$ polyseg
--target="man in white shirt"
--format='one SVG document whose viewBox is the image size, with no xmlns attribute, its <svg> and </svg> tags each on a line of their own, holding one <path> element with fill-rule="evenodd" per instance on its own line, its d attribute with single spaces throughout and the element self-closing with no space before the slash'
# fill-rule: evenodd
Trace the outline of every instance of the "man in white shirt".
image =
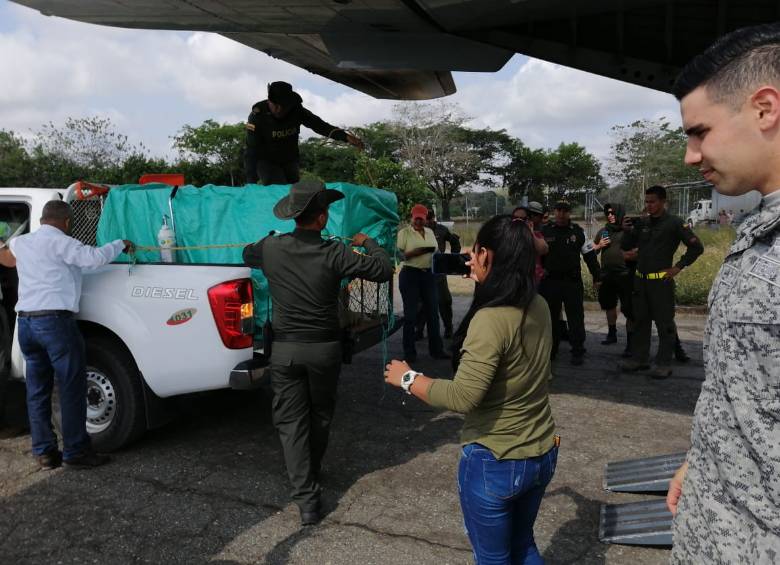
<svg viewBox="0 0 780 565">
<path fill-rule="evenodd" d="M 96 268 L 114 261 L 121 252 L 133 251 L 133 243 L 127 240 L 117 240 L 98 248 L 85 245 L 70 236 L 73 217 L 71 207 L 63 201 L 50 201 L 43 208 L 40 228 L 35 232 L 11 239 L 6 248 L 0 249 L 0 264 L 17 268 L 19 281 L 17 310 L 18 318 L 18 341 L 26 362 L 27 405 L 31 431 L 33 455 L 43 469 L 54 469 L 63 463 L 70 468 L 91 468 L 108 462 L 108 457 L 93 452 L 86 428 L 86 363 L 84 342 L 74 318 L 79 309 L 83 269 Z M 59 451 L 57 439 L 51 424 L 51 397 L 54 378 L 58 384 L 62 418 L 63 453 Z"/>
</svg>

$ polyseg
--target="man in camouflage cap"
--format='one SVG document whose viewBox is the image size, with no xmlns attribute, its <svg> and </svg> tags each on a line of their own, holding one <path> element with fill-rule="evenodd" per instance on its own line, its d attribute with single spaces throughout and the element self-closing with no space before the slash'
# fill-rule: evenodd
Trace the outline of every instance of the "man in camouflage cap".
<svg viewBox="0 0 780 565">
<path fill-rule="evenodd" d="M 695 411 L 688 459 L 671 482 L 666 502 L 674 516 L 672 563 L 736 563 L 767 564 L 780 562 L 780 316 L 780 64 L 780 22 L 737 30 L 722 38 L 686 66 L 675 83 L 674 93 L 681 102 L 682 124 L 689 138 L 685 162 L 698 168 L 722 195 L 737 196 L 756 188 L 763 196 L 761 204 L 744 219 L 710 292 L 710 311 L 705 332 L 704 353 L 706 378 Z"/>
</svg>

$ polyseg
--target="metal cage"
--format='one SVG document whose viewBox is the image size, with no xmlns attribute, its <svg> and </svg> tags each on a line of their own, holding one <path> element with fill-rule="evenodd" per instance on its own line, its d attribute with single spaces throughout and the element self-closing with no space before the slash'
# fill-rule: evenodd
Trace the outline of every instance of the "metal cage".
<svg viewBox="0 0 780 565">
<path fill-rule="evenodd" d="M 104 201 L 103 197 L 80 200 L 75 200 L 70 203 L 74 214 L 72 236 L 76 239 L 87 245 L 93 246 L 97 245 L 96 236 L 98 224 L 103 208 Z"/>
</svg>

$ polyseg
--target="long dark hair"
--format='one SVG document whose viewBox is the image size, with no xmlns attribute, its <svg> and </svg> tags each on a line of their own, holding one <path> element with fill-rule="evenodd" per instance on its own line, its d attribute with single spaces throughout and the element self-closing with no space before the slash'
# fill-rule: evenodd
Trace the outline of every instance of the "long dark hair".
<svg viewBox="0 0 780 565">
<path fill-rule="evenodd" d="M 473 316 L 482 308 L 502 306 L 513 306 L 524 310 L 523 321 L 528 306 L 536 295 L 534 276 L 536 253 L 533 243 L 533 235 L 524 221 L 514 219 L 508 215 L 500 215 L 492 218 L 481 227 L 476 238 L 476 246 L 486 248 L 494 252 L 490 271 L 486 279 L 480 284 L 476 284 L 473 300 L 470 307 L 453 337 L 453 367 L 457 369 L 461 349 Z"/>
</svg>

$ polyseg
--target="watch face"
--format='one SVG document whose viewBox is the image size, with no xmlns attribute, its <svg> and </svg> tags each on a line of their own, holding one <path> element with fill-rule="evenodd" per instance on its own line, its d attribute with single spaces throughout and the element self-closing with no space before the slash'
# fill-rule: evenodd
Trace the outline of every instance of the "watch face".
<svg viewBox="0 0 780 565">
<path fill-rule="evenodd" d="M 404 384 L 408 384 L 412 379 L 412 375 L 409 373 L 405 373 L 402 378 L 402 383 Z"/>
</svg>

